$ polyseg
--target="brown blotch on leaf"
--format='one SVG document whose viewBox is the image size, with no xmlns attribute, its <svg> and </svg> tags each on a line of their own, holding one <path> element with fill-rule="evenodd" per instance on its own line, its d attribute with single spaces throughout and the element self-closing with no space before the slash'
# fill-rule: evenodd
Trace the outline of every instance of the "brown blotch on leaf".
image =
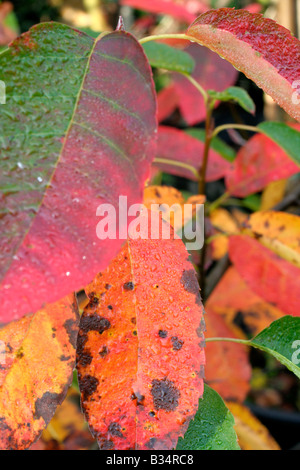
<svg viewBox="0 0 300 470">
<path fill-rule="evenodd" d="M 171 336 L 171 340 L 173 345 L 173 350 L 176 350 L 177 351 L 181 349 L 184 343 L 184 341 L 179 339 L 177 336 L 173 336 L 172 338 Z"/>
<path fill-rule="evenodd" d="M 110 450 L 114 449 L 114 444 L 112 440 L 108 440 L 104 438 L 101 438 L 97 437 L 98 442 L 100 451 L 101 450 Z"/>
<path fill-rule="evenodd" d="M 71 356 L 69 356 L 61 355 L 59 359 L 60 359 L 60 361 L 64 362 L 68 362 L 71 358 Z"/>
<path fill-rule="evenodd" d="M 42 397 L 37 399 L 35 403 L 35 411 L 34 418 L 37 419 L 43 418 L 47 426 L 52 418 L 58 405 L 60 404 L 61 397 L 59 394 L 55 393 L 46 392 Z"/>
<path fill-rule="evenodd" d="M 159 330 L 158 334 L 160 338 L 166 338 L 168 336 L 168 332 L 165 330 Z"/>
<path fill-rule="evenodd" d="M 69 319 L 63 325 L 69 337 L 70 342 L 74 348 L 75 350 L 76 348 L 77 339 L 78 333 L 78 322 L 74 320 L 70 319 Z"/>
<path fill-rule="evenodd" d="M 134 392 L 136 393 L 132 393 L 131 398 L 131 400 L 136 400 L 137 407 L 138 406 L 144 406 L 145 396 L 139 393 L 140 392 Z"/>
<path fill-rule="evenodd" d="M 112 285 L 111 285 L 107 283 L 106 285 L 105 283 L 105 289 L 108 290 L 112 288 Z"/>
<path fill-rule="evenodd" d="M 101 316 L 96 315 L 92 315 L 90 316 L 86 316 L 82 317 L 80 324 L 80 328 L 85 332 L 92 331 L 97 331 L 101 335 L 104 331 L 109 329 L 111 325 L 109 320 Z"/>
<path fill-rule="evenodd" d="M 134 317 L 131 318 L 131 323 L 135 325 L 136 325 L 136 318 Z"/>
<path fill-rule="evenodd" d="M 99 383 L 98 379 L 90 375 L 87 375 L 80 379 L 80 389 L 82 393 L 83 399 L 83 401 L 86 401 L 97 389 Z"/>
<path fill-rule="evenodd" d="M 191 270 L 184 270 L 182 275 L 180 281 L 185 290 L 190 293 L 195 295 L 196 297 L 196 303 L 201 306 L 200 290 L 196 274 L 194 270 L 190 269 Z"/>
<path fill-rule="evenodd" d="M 160 380 L 156 379 L 152 381 L 152 385 L 151 392 L 153 399 L 154 406 L 156 410 L 162 409 L 166 411 L 174 411 L 177 407 L 179 403 L 180 393 L 173 382 L 166 378 Z"/>
<path fill-rule="evenodd" d="M 134 289 L 134 283 L 130 281 L 130 282 L 125 283 L 123 286 L 124 290 L 129 291 L 135 290 Z"/>
<path fill-rule="evenodd" d="M 111 423 L 110 424 L 108 430 L 112 436 L 121 437 L 119 438 L 124 438 L 124 436 L 121 431 L 121 426 L 117 422 L 113 422 Z"/>
<path fill-rule="evenodd" d="M 109 352 L 108 348 L 106 347 L 108 346 L 103 346 L 100 352 L 99 351 L 99 355 L 103 358 L 107 356 Z"/>
</svg>

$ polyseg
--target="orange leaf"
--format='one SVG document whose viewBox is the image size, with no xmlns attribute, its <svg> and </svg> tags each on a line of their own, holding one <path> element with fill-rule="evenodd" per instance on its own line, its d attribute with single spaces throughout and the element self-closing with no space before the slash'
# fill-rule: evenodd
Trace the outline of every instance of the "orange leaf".
<svg viewBox="0 0 300 470">
<path fill-rule="evenodd" d="M 281 310 L 286 314 L 297 316 L 299 315 L 299 301 L 300 283 L 299 268 L 278 256 L 267 248 L 261 245 L 257 240 L 245 235 L 237 236 L 230 236 L 229 253 L 231 260 L 237 269 L 240 275 L 253 291 L 265 300 L 271 303 Z"/>
<path fill-rule="evenodd" d="M 57 407 L 64 399 L 71 381 L 75 360 L 75 355 L 78 321 L 77 305 L 74 294 L 64 299 L 20 320 L 4 326 L 0 331 L 0 345 L 2 345 L 0 357 L 0 449 L 15 449 L 22 450 L 28 448 L 37 438 L 50 421 Z"/>
<path fill-rule="evenodd" d="M 82 394 L 82 404 L 92 432 L 98 440 L 101 449 L 116 449 L 120 450 L 137 449 L 171 449 L 175 447 L 179 436 L 183 436 L 198 407 L 198 401 L 203 392 L 203 369 L 204 361 L 203 338 L 203 312 L 196 275 L 182 241 L 172 235 L 170 240 L 129 239 L 119 255 L 103 273 L 99 275 L 87 289 L 90 302 L 81 319 L 77 351 L 79 382 Z M 168 225 L 163 222 L 163 230 Z"/>
<path fill-rule="evenodd" d="M 248 359 L 248 354 L 246 348 L 242 345 L 233 343 L 217 342 L 207 343 L 206 350 L 206 356 L 207 362 L 205 375 L 207 383 L 212 387 L 225 399 L 244 401 L 250 388 L 251 368 Z M 234 337 L 235 335 L 228 328 L 221 316 L 217 315 L 211 308 L 206 306 L 206 311 L 207 315 L 205 315 L 207 333 L 206 338 L 219 337 Z"/>
<path fill-rule="evenodd" d="M 232 332 L 239 337 L 244 338 L 249 336 L 253 337 L 271 324 L 274 321 L 280 318 L 284 313 L 271 304 L 266 302 L 252 291 L 239 274 L 235 267 L 230 267 L 225 274 L 207 301 L 207 308 L 211 309 L 222 317 Z"/>
</svg>

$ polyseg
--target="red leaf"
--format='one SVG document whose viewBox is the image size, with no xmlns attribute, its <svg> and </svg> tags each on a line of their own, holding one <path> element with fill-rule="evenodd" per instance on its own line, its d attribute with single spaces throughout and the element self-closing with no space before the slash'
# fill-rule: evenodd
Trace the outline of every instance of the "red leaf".
<svg viewBox="0 0 300 470">
<path fill-rule="evenodd" d="M 206 360 L 207 364 L 205 370 L 205 374 L 206 382 L 218 392 L 224 399 L 243 402 L 246 397 L 250 388 L 251 371 L 251 367 L 249 363 L 247 349 L 242 345 L 232 343 L 216 342 L 206 344 Z M 205 306 L 206 313 L 205 318 L 207 331 L 206 336 L 208 338 L 217 337 L 234 338 L 235 336 L 225 323 L 221 316 L 215 313 L 211 307 Z"/>
<path fill-rule="evenodd" d="M 172 85 L 166 87 L 159 92 L 157 96 L 158 104 L 158 121 L 161 122 L 168 118 L 175 110 L 178 105 L 178 97 L 176 93 L 175 87 L 172 83 Z"/>
<path fill-rule="evenodd" d="M 104 269 L 122 246 L 123 240 L 98 240 L 96 233 L 96 227 L 99 220 L 96 216 L 97 207 L 104 203 L 110 203 L 118 210 L 120 194 L 128 197 L 128 206 L 142 201 L 145 180 L 149 177 L 151 163 L 155 152 L 156 134 L 156 102 L 151 70 L 142 48 L 131 34 L 120 31 L 108 34 L 94 43 L 92 39 L 63 25 L 47 24 L 35 27 L 12 44 L 11 51 L 1 55 L 3 62 L 9 54 L 6 65 L 15 71 L 19 53 L 29 61 L 36 59 L 36 48 L 47 63 L 47 58 L 57 45 L 56 32 L 62 43 L 59 54 L 67 54 L 70 47 L 76 50 L 81 60 L 76 61 L 76 67 L 83 67 L 84 74 L 87 56 L 91 55 L 81 94 L 79 82 L 79 99 L 68 131 L 63 128 L 56 131 L 58 116 L 63 120 L 68 106 L 72 104 L 73 96 L 62 99 L 55 87 L 57 77 L 64 74 L 60 59 L 42 72 L 49 75 L 44 85 L 46 94 L 41 105 L 39 100 L 40 117 L 35 114 L 28 120 L 33 107 L 28 99 L 31 111 L 17 105 L 17 121 L 26 128 L 31 139 L 17 140 L 15 144 L 10 135 L 0 140 L 2 165 L 8 165 L 0 176 L 0 187 L 10 182 L 23 187 L 16 193 L 0 194 L 0 306 L 0 322 L 7 322 L 28 313 L 37 311 L 44 303 L 53 302 L 80 288 L 92 279 L 100 269 Z M 49 117 L 54 120 L 52 137 L 38 137 L 38 131 L 48 130 Z M 20 157 L 10 154 L 17 145 L 23 153 L 21 170 L 17 163 Z M 25 97 L 30 85 L 20 79 Z M 42 77 L 34 72 L 37 82 L 33 92 L 40 86 Z M 37 182 L 39 173 L 45 174 L 43 184 Z M 67 83 L 72 77 L 68 76 L 63 78 Z M 37 169 L 31 162 L 37 160 Z M 12 99 L 7 109 L 14 105 Z"/>
<path fill-rule="evenodd" d="M 163 126 L 159 126 L 157 157 L 187 164 L 199 171 L 200 170 L 203 157 L 204 148 L 204 144 L 200 141 L 180 130 L 171 127 Z M 223 158 L 211 148 L 207 172 L 207 181 L 214 181 L 224 177 L 230 168 L 230 163 Z M 197 180 L 196 176 L 188 169 L 161 163 L 155 163 L 156 166 L 166 172 L 193 180 Z"/>
<path fill-rule="evenodd" d="M 254 292 L 267 301 L 271 303 L 288 315 L 299 316 L 299 301 L 300 283 L 299 268 L 291 264 L 274 253 L 262 245 L 256 240 L 246 235 L 240 236 L 230 236 L 229 253 L 230 257 L 236 268 L 241 276 Z"/>
<path fill-rule="evenodd" d="M 187 30 L 187 34 L 203 45 L 218 53 L 259 86 L 267 93 L 295 119 L 300 120 L 300 104 L 295 104 L 293 98 L 296 89 L 292 86 L 295 81 L 299 80 L 300 72 L 300 42 L 289 31 L 272 20 L 264 18 L 261 14 L 252 14 L 247 11 L 224 8 L 217 10 L 212 10 L 200 16 Z"/>
<path fill-rule="evenodd" d="M 262 190 L 271 182 L 287 178 L 299 172 L 299 166 L 276 144 L 269 138 L 262 134 L 257 134 L 248 141 L 245 146 L 240 149 L 233 164 L 232 169 L 226 176 L 226 186 L 229 193 L 238 197 L 244 197 Z"/>
<path fill-rule="evenodd" d="M 121 4 L 130 6 L 134 8 L 144 10 L 153 13 L 160 14 L 164 14 L 172 16 L 177 19 L 186 23 L 190 23 L 195 20 L 196 16 L 195 13 L 190 12 L 183 4 L 176 3 L 172 0 L 151 0 L 151 2 L 148 0 L 121 0 Z M 198 10 L 199 13 L 202 10 Z"/>
<path fill-rule="evenodd" d="M 196 275 L 182 240 L 174 237 L 172 229 L 170 239 L 151 240 L 147 239 L 129 240 L 117 258 L 87 287 L 90 302 L 81 319 L 77 350 L 77 357 L 80 387 L 82 394 L 82 404 L 92 432 L 98 440 L 101 449 L 129 450 L 170 449 L 175 448 L 179 436 L 183 435 L 198 406 L 198 401 L 203 391 L 203 369 L 204 361 L 203 338 L 203 312 Z M 162 230 L 170 230 L 164 221 Z"/>
<path fill-rule="evenodd" d="M 207 90 L 223 91 L 236 82 L 239 73 L 227 62 L 221 59 L 218 55 L 206 48 L 200 47 L 196 44 L 192 44 L 185 50 L 195 59 L 196 65 L 192 77 L 201 84 L 202 87 Z M 175 89 L 179 102 L 179 107 L 183 117 L 188 125 L 193 125 L 204 120 L 206 116 L 206 109 L 202 95 L 196 89 L 185 77 L 178 74 L 174 76 Z"/>
</svg>

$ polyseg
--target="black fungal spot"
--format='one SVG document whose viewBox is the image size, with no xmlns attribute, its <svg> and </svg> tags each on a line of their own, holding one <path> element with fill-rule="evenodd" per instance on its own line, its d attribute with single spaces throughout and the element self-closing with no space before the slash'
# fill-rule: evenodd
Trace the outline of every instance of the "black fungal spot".
<svg viewBox="0 0 300 470">
<path fill-rule="evenodd" d="M 155 417 L 155 412 L 154 411 L 150 411 L 149 414 L 150 417 Z"/>
<path fill-rule="evenodd" d="M 37 421 L 37 419 L 43 418 L 47 426 L 51 420 L 60 401 L 61 397 L 59 394 L 55 393 L 46 392 L 42 397 L 37 399 L 35 403 L 35 410 L 34 417 Z"/>
<path fill-rule="evenodd" d="M 99 351 L 99 355 L 103 358 L 107 356 L 109 352 L 108 348 L 106 347 L 108 346 L 103 346 L 100 352 Z"/>
<path fill-rule="evenodd" d="M 144 406 L 145 396 L 139 393 L 140 392 L 134 392 L 136 393 L 132 393 L 131 398 L 131 400 L 136 400 L 137 407 L 138 406 Z"/>
<path fill-rule="evenodd" d="M 82 332 L 80 332 L 78 336 L 77 345 L 77 364 L 79 364 L 84 367 L 91 364 L 93 358 L 92 357 L 88 348 L 85 348 L 86 343 L 88 339 L 88 338 L 87 334 L 82 334 Z"/>
<path fill-rule="evenodd" d="M 168 336 L 168 332 L 165 330 L 159 330 L 158 335 L 159 333 L 159 337 L 164 338 L 166 338 Z"/>
<path fill-rule="evenodd" d="M 184 341 L 179 339 L 177 336 L 173 336 L 172 338 L 171 336 L 171 340 L 173 345 L 173 350 L 176 350 L 177 351 L 181 349 L 184 343 Z"/>
<path fill-rule="evenodd" d="M 82 392 L 83 397 L 83 401 L 86 401 L 97 389 L 99 383 L 98 379 L 90 375 L 87 375 L 80 379 L 80 388 Z"/>
<path fill-rule="evenodd" d="M 114 444 L 112 440 L 108 440 L 104 438 L 98 437 L 97 438 L 98 442 L 100 451 L 101 450 L 110 450 L 114 449 Z"/>
<path fill-rule="evenodd" d="M 134 286 L 133 282 L 128 282 L 123 285 L 124 290 L 130 291 L 134 290 Z"/>
<path fill-rule="evenodd" d="M 60 361 L 64 362 L 68 362 L 71 358 L 71 356 L 69 356 L 61 355 L 59 359 L 60 359 Z"/>
<path fill-rule="evenodd" d="M 137 336 L 137 331 L 135 329 L 133 332 L 134 337 L 135 336 Z"/>
<path fill-rule="evenodd" d="M 92 315 L 90 316 L 86 316 L 82 317 L 80 324 L 80 328 L 85 332 L 92 331 L 97 331 L 101 335 L 104 331 L 109 329 L 111 325 L 109 320 L 101 316 L 96 315 Z"/>
<path fill-rule="evenodd" d="M 110 424 L 108 430 L 111 434 L 112 435 L 117 437 L 124 438 L 124 437 L 121 431 L 121 426 L 117 422 L 113 422 L 111 423 Z"/>
<path fill-rule="evenodd" d="M 69 337 L 70 342 L 74 348 L 75 350 L 76 348 L 77 339 L 78 333 L 78 322 L 72 319 L 68 319 L 63 325 Z"/>
<path fill-rule="evenodd" d="M 134 317 L 131 318 L 131 323 L 135 325 L 136 325 L 136 318 Z"/>
<path fill-rule="evenodd" d="M 150 438 L 150 439 L 145 445 L 146 447 L 150 449 L 154 449 L 155 445 L 157 441 L 157 439 L 155 438 Z"/>
<path fill-rule="evenodd" d="M 112 285 L 111 285 L 107 283 L 106 285 L 105 283 L 105 289 L 108 290 L 112 288 Z"/>
<path fill-rule="evenodd" d="M 153 398 L 154 406 L 156 410 L 162 409 L 166 411 L 173 411 L 177 408 L 179 401 L 180 395 L 180 391 L 178 390 L 173 382 L 166 378 L 160 380 L 156 379 L 152 381 L 152 385 L 151 392 Z"/>
<path fill-rule="evenodd" d="M 109 310 L 113 310 L 113 306 L 112 305 L 108 305 L 107 307 Z"/>
</svg>

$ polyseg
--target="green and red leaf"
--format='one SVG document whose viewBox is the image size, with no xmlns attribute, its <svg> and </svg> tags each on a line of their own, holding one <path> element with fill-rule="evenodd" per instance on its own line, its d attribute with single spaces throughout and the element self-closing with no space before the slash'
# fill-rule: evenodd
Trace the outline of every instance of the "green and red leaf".
<svg viewBox="0 0 300 470">
<path fill-rule="evenodd" d="M 96 211 L 99 204 L 110 203 L 118 210 L 120 195 L 128 196 L 128 205 L 142 201 L 144 184 L 150 173 L 150 166 L 155 153 L 156 133 L 156 101 L 150 66 L 139 43 L 128 33 L 120 31 L 100 36 L 97 40 L 63 25 L 52 23 L 38 25 L 14 41 L 8 49 L 0 55 L 0 78 L 7 84 L 7 104 L 1 109 L 0 122 L 1 131 L 0 142 L 1 157 L 0 172 L 0 322 L 7 322 L 39 309 L 46 302 L 54 302 L 85 285 L 101 270 L 105 268 L 121 247 L 122 240 L 99 240 L 96 235 Z M 114 174 L 114 185 L 110 183 Z"/>
</svg>

